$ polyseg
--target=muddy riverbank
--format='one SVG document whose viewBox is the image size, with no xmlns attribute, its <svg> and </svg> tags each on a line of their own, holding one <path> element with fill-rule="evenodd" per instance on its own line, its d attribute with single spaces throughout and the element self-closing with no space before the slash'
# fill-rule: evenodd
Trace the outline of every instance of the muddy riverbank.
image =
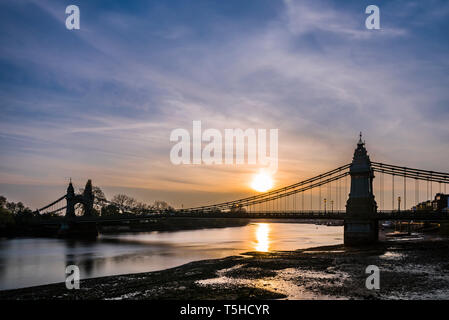
<svg viewBox="0 0 449 320">
<path fill-rule="evenodd" d="M 79 290 L 67 290 L 64 283 L 55 284 L 0 292 L 0 299 L 449 299 L 449 240 L 427 240 L 397 239 L 382 242 L 375 246 L 363 248 L 347 248 L 342 245 L 319 247 L 294 251 L 280 251 L 267 253 L 249 252 L 243 255 L 211 260 L 198 261 L 162 271 L 87 279 L 81 281 Z M 380 290 L 368 290 L 365 286 L 366 277 L 365 270 L 368 265 L 377 265 L 380 270 Z"/>
</svg>

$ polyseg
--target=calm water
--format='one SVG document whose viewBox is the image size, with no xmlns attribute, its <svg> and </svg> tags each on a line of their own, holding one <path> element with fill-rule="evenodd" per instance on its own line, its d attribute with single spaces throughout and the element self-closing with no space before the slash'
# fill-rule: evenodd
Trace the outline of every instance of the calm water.
<svg viewBox="0 0 449 320">
<path fill-rule="evenodd" d="M 0 240 L 0 290 L 25 287 L 65 281 L 65 269 L 67 265 L 75 264 L 79 266 L 81 278 L 85 278 L 160 270 L 184 264 L 191 261 L 224 257 L 250 251 L 293 250 L 302 248 L 343 243 L 343 226 L 319 226 L 311 224 L 283 223 L 253 223 L 243 227 L 170 232 L 158 232 L 112 235 L 102 235 L 95 241 L 71 241 L 59 239 L 26 238 L 7 240 Z"/>
</svg>

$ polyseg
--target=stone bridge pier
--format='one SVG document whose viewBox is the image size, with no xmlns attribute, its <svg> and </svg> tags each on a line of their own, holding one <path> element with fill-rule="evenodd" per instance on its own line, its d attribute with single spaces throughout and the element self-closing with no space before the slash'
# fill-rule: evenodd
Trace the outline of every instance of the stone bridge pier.
<svg viewBox="0 0 449 320">
<path fill-rule="evenodd" d="M 373 192 L 373 185 L 374 173 L 370 159 L 360 133 L 360 138 L 356 148 L 350 168 L 351 186 L 349 197 L 346 206 L 346 213 L 344 223 L 344 245 L 361 245 L 374 243 L 378 241 L 378 221 L 376 218 L 377 206 Z"/>
</svg>

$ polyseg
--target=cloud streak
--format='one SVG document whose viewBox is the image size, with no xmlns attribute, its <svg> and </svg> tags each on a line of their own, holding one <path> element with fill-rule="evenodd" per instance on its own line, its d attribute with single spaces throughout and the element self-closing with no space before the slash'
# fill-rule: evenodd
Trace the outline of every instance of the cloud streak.
<svg viewBox="0 0 449 320">
<path fill-rule="evenodd" d="M 279 128 L 279 172 L 276 178 L 278 186 L 293 182 L 350 161 L 356 137 L 360 130 L 365 131 L 369 150 L 377 160 L 446 171 L 442 158 L 449 156 L 447 148 L 449 116 L 448 39 L 437 31 L 447 25 L 448 7 L 443 1 L 434 1 L 431 7 L 440 6 L 441 10 L 430 9 L 415 1 L 393 1 L 381 6 L 382 32 L 364 30 L 364 4 L 357 0 L 341 6 L 339 2 L 286 0 L 267 10 L 268 2 L 257 5 L 233 3 L 241 7 L 238 14 L 214 2 L 204 7 L 200 2 L 187 11 L 183 1 L 152 6 L 142 1 L 120 11 L 112 6 L 81 1 L 82 23 L 79 33 L 64 30 L 63 6 L 55 1 L 18 2 L 2 4 L 1 37 L 11 44 L 1 50 L 1 66 L 7 75 L 0 78 L 0 104 L 3 116 L 0 120 L 0 142 L 3 148 L 0 184 L 33 184 L 41 180 L 50 185 L 57 185 L 68 176 L 94 179 L 94 183 L 103 186 L 156 190 L 175 203 L 173 190 L 182 193 L 184 189 L 215 193 L 218 199 L 223 191 L 235 194 L 247 193 L 249 180 L 258 167 L 196 166 L 175 167 L 169 162 L 169 132 L 176 128 L 191 129 L 192 120 L 201 120 L 205 128 Z M 37 7 L 34 18 L 30 16 L 28 4 Z M 190 205 L 201 204 L 201 198 L 192 198 Z M 425 45 L 431 47 L 431 51 L 421 49 Z"/>
</svg>

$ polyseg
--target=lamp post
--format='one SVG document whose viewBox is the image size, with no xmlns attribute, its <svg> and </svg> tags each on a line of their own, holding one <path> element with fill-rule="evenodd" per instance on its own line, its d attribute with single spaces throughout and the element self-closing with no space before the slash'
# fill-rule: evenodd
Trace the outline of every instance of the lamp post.
<svg viewBox="0 0 449 320">
<path fill-rule="evenodd" d="M 333 214 L 333 205 L 334 201 L 332 199 L 331 201 L 331 211 Z"/>
<path fill-rule="evenodd" d="M 326 206 L 327 200 L 328 199 L 324 198 L 324 213 L 326 213 Z"/>
</svg>

